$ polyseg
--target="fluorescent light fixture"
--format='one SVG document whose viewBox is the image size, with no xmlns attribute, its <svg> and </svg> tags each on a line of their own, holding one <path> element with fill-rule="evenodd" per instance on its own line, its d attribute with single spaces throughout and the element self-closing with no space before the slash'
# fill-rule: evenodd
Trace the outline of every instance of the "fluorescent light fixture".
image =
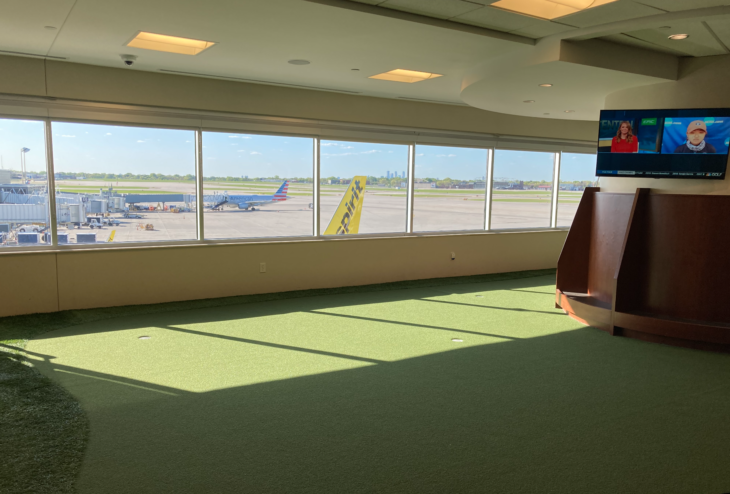
<svg viewBox="0 0 730 494">
<path fill-rule="evenodd" d="M 402 69 L 395 69 L 390 71 L 372 76 L 368 78 L 374 79 L 408 83 L 413 83 L 443 76 L 439 74 Z"/>
<path fill-rule="evenodd" d="M 683 40 L 688 38 L 690 36 L 687 34 L 673 34 L 675 35 L 670 35 L 668 38 L 672 40 Z"/>
<path fill-rule="evenodd" d="M 543 84 L 539 84 L 539 87 L 551 87 L 554 85 L 550 83 L 545 83 Z"/>
<path fill-rule="evenodd" d="M 618 0 L 501 0 L 491 4 L 491 6 L 521 14 L 548 20 L 557 18 L 576 13 L 581 11 L 617 1 Z"/>
<path fill-rule="evenodd" d="M 146 32 L 139 32 L 126 46 L 137 48 L 173 53 L 189 55 L 196 55 L 216 44 L 213 42 L 158 34 Z"/>
<path fill-rule="evenodd" d="M 534 100 L 524 100 L 523 103 L 533 103 L 536 101 Z"/>
</svg>

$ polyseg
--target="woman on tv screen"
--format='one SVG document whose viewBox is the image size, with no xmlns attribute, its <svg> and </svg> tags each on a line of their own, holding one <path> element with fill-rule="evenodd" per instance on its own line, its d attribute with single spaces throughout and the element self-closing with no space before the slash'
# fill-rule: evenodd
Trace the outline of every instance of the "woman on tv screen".
<svg viewBox="0 0 730 494">
<path fill-rule="evenodd" d="M 616 135 L 613 139 L 611 145 L 611 153 L 638 153 L 638 141 L 632 132 L 632 124 L 628 121 L 622 121 Z"/>
</svg>

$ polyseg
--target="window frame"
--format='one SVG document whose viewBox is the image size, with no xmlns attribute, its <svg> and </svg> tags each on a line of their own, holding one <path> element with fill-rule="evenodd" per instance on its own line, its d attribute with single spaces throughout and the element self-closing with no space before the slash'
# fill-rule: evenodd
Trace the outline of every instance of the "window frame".
<svg viewBox="0 0 730 494">
<path fill-rule="evenodd" d="M 509 136 L 380 125 L 321 121 L 309 119 L 237 114 L 213 111 L 193 110 L 68 100 L 52 100 L 40 97 L 1 95 L 0 100 L 0 119 L 44 121 L 46 151 L 46 168 L 48 179 L 48 195 L 51 223 L 51 245 L 14 247 L 0 250 L 0 255 L 28 252 L 64 252 L 106 249 L 132 249 L 162 247 L 187 247 L 209 245 L 319 241 L 344 241 L 357 239 L 518 233 L 541 231 L 566 231 L 570 226 L 557 226 L 558 195 L 561 153 L 595 154 L 595 142 Z M 55 187 L 55 166 L 53 153 L 52 122 L 76 123 L 194 131 L 195 137 L 197 239 L 116 244 L 112 243 L 58 245 L 57 238 Z M 204 234 L 202 132 L 239 133 L 283 137 L 313 138 L 313 230 L 311 235 L 284 237 L 261 237 L 206 240 Z M 321 140 L 408 145 L 408 171 L 407 202 L 404 232 L 361 234 L 350 236 L 325 236 L 320 234 L 320 192 Z M 487 151 L 484 225 L 482 229 L 413 232 L 413 225 L 416 145 L 482 149 Z M 496 150 L 534 151 L 552 153 L 555 159 L 551 200 L 550 226 L 504 229 L 493 229 L 491 224 L 494 157 Z"/>
</svg>

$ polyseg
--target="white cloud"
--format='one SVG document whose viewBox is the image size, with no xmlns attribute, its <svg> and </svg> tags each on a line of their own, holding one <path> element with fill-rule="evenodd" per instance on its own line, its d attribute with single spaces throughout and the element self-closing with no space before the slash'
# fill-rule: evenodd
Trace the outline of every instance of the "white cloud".
<svg viewBox="0 0 730 494">
<path fill-rule="evenodd" d="M 246 151 L 245 149 L 241 149 L 236 151 L 239 153 L 243 152 L 247 152 Z"/>
<path fill-rule="evenodd" d="M 378 150 L 370 150 L 368 151 L 364 151 L 359 154 L 369 154 L 382 152 Z"/>
<path fill-rule="evenodd" d="M 353 149 L 353 147 L 351 146 L 341 146 L 343 150 L 344 149 Z"/>
<path fill-rule="evenodd" d="M 237 139 L 251 139 L 251 137 L 249 136 L 242 136 L 236 135 L 232 135 L 227 137 Z"/>
<path fill-rule="evenodd" d="M 321 145 L 322 147 L 337 146 L 340 144 L 336 143 L 322 143 Z"/>
<path fill-rule="evenodd" d="M 458 155 L 452 154 L 447 154 L 449 155 L 443 154 L 439 155 L 436 155 L 436 157 L 455 157 Z"/>
<path fill-rule="evenodd" d="M 249 154 L 253 155 L 262 155 L 262 153 L 260 152 L 254 151 Z"/>
<path fill-rule="evenodd" d="M 108 136 L 113 135 L 111 133 L 107 133 L 104 135 Z"/>
<path fill-rule="evenodd" d="M 146 141 L 142 140 L 138 140 L 135 142 L 139 143 L 143 143 Z"/>
<path fill-rule="evenodd" d="M 70 138 L 74 138 L 77 136 L 73 135 L 61 135 L 61 137 Z"/>
<path fill-rule="evenodd" d="M 347 152 L 345 153 L 333 153 L 335 154 L 329 153 L 322 153 L 323 156 L 346 156 L 355 154 L 357 153 Z"/>
<path fill-rule="evenodd" d="M 420 154 L 415 155 L 418 157 L 423 156 L 425 155 L 422 153 Z"/>
</svg>

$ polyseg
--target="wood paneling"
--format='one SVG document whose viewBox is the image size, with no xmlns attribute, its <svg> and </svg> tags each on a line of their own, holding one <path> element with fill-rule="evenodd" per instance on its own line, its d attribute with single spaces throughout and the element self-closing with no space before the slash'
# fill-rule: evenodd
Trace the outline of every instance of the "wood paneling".
<svg viewBox="0 0 730 494">
<path fill-rule="evenodd" d="M 588 291 L 589 295 L 602 301 L 611 304 L 613 299 L 614 279 L 618 265 L 619 258 L 631 212 L 634 199 L 634 194 L 624 194 L 602 193 L 598 192 L 595 196 L 591 228 L 589 252 L 588 281 Z"/>
<path fill-rule="evenodd" d="M 730 272 L 730 257 L 726 254 L 730 241 L 730 197 L 699 195 L 651 195 L 648 189 L 638 189 L 633 196 L 624 194 L 594 193 L 582 201 L 578 212 L 590 210 L 590 225 L 583 219 L 573 224 L 566 243 L 573 239 L 569 249 L 564 248 L 559 264 L 556 294 L 556 304 L 568 312 L 571 317 L 612 333 L 646 340 L 710 350 L 730 351 L 730 287 L 727 277 Z M 580 283 L 567 276 L 561 278 L 560 270 L 570 273 L 584 273 L 587 278 L 587 294 L 572 297 L 567 287 L 579 287 Z M 575 254 L 582 244 L 588 256 Z M 571 267 L 571 263 L 588 263 Z"/>
</svg>

